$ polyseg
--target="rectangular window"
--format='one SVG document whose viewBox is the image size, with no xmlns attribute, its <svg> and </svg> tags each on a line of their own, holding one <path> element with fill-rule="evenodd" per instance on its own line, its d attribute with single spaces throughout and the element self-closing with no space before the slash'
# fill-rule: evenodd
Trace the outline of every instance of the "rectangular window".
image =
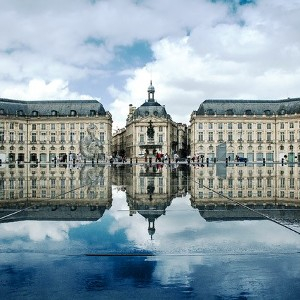
<svg viewBox="0 0 300 300">
<path fill-rule="evenodd" d="M 158 139 L 159 143 L 162 143 L 163 141 L 163 135 L 161 134 L 160 133 Z"/>
<path fill-rule="evenodd" d="M 32 124 L 32 130 L 36 130 L 36 124 Z"/>
<path fill-rule="evenodd" d="M 248 142 L 253 140 L 252 137 L 252 132 L 248 132 L 247 136 L 248 138 Z"/>
<path fill-rule="evenodd" d="M 144 134 L 141 134 L 140 137 L 140 142 L 143 143 L 144 143 L 145 139 L 144 138 Z"/>
<path fill-rule="evenodd" d="M 23 130 L 23 124 L 19 124 L 19 130 Z"/>
<path fill-rule="evenodd" d="M 4 131 L 0 131 L 0 142 L 4 142 Z"/>
<path fill-rule="evenodd" d="M 70 129 L 75 129 L 75 124 L 73 123 L 70 124 Z"/>
<path fill-rule="evenodd" d="M 84 128 L 84 123 L 80 123 L 80 129 L 83 130 Z"/>
<path fill-rule="evenodd" d="M 260 130 L 262 129 L 262 126 L 259 122 L 257 125 L 257 129 Z"/>
<path fill-rule="evenodd" d="M 41 142 L 46 142 L 46 132 L 42 132 L 41 135 Z"/>
<path fill-rule="evenodd" d="M 262 188 L 262 178 L 257 178 L 257 186 L 258 188 Z"/>
<path fill-rule="evenodd" d="M 223 180 L 224 179 L 220 178 L 218 180 L 218 188 L 223 188 Z"/>
<path fill-rule="evenodd" d="M 284 129 L 284 123 L 282 121 L 280 124 L 280 129 Z"/>
<path fill-rule="evenodd" d="M 63 122 L 61 125 L 61 130 L 65 130 L 65 124 Z"/>
<path fill-rule="evenodd" d="M 55 179 L 51 179 L 50 182 L 51 184 L 51 188 L 55 188 L 56 186 L 56 180 Z"/>
<path fill-rule="evenodd" d="M 228 132 L 228 141 L 233 141 L 233 133 L 232 132 Z"/>
<path fill-rule="evenodd" d="M 55 124 L 51 124 L 51 130 L 55 130 Z"/>
<path fill-rule="evenodd" d="M 266 153 L 266 161 L 274 161 L 274 154 L 272 153 Z"/>
<path fill-rule="evenodd" d="M 70 142 L 75 142 L 75 134 L 76 133 L 72 132 L 70 134 Z"/>
<path fill-rule="evenodd" d="M 203 184 L 204 182 L 203 178 L 200 178 L 198 181 L 199 185 L 198 186 L 199 188 L 203 188 Z"/>
<path fill-rule="evenodd" d="M 9 129 L 14 130 L 14 123 L 10 123 L 9 125 Z"/>
<path fill-rule="evenodd" d="M 223 132 L 218 132 L 218 140 L 219 142 L 223 141 Z"/>
<path fill-rule="evenodd" d="M 41 126 L 41 130 L 46 130 L 46 124 L 42 123 Z"/>
<path fill-rule="evenodd" d="M 267 140 L 268 142 L 272 141 L 272 132 L 267 132 Z"/>
<path fill-rule="evenodd" d="M 51 133 L 51 142 L 54 143 L 55 143 L 55 138 L 56 134 L 55 133 Z"/>
<path fill-rule="evenodd" d="M 280 141 L 283 142 L 285 141 L 285 133 L 284 132 L 280 132 Z"/>
<path fill-rule="evenodd" d="M 294 123 L 292 122 L 288 125 L 291 125 L 289 126 L 291 130 L 292 129 L 294 128 Z"/>
<path fill-rule="evenodd" d="M 61 188 L 65 188 L 66 184 L 66 179 L 62 178 L 61 181 Z"/>
<path fill-rule="evenodd" d="M 64 143 L 65 141 L 65 132 L 61 132 L 61 143 Z"/>
<path fill-rule="evenodd" d="M 19 142 L 23 143 L 22 142 L 24 141 L 23 132 L 19 132 L 18 136 L 19 134 Z"/>
<path fill-rule="evenodd" d="M 271 129 L 271 123 L 267 123 L 267 129 Z"/>
<path fill-rule="evenodd" d="M 209 188 L 213 188 L 214 186 L 213 187 L 214 179 L 210 178 L 208 181 L 208 184 Z"/>
<path fill-rule="evenodd" d="M 213 129 L 213 123 L 208 123 L 208 129 Z"/>
<path fill-rule="evenodd" d="M 203 132 L 199 132 L 198 135 L 198 141 L 203 141 L 204 140 L 203 137 Z"/>
<path fill-rule="evenodd" d="M 104 132 L 100 132 L 99 135 L 99 140 L 102 142 L 104 142 L 105 138 Z"/>
<path fill-rule="evenodd" d="M 218 129 L 223 129 L 223 123 L 218 123 Z"/>
<path fill-rule="evenodd" d="M 213 141 L 213 132 L 209 132 L 208 135 L 208 141 Z"/>
<path fill-rule="evenodd" d="M 228 123 L 228 129 L 232 129 L 232 123 Z"/>
<path fill-rule="evenodd" d="M 35 178 L 31 180 L 31 187 L 33 188 L 37 188 L 37 178 L 36 180 Z"/>
<path fill-rule="evenodd" d="M 37 139 L 36 138 L 36 132 L 32 132 L 31 137 L 31 141 L 34 143 L 36 143 Z"/>
<path fill-rule="evenodd" d="M 228 188 L 233 188 L 233 178 L 229 178 L 228 181 Z"/>
<path fill-rule="evenodd" d="M 248 129 L 252 129 L 252 123 L 248 123 L 247 126 Z"/>
<path fill-rule="evenodd" d="M 257 132 L 257 141 L 262 141 L 262 132 Z"/>
<path fill-rule="evenodd" d="M 9 141 L 12 142 L 14 141 L 14 133 L 12 132 L 10 132 L 10 137 Z"/>
<path fill-rule="evenodd" d="M 198 129 L 203 129 L 203 123 L 198 123 Z"/>
<path fill-rule="evenodd" d="M 159 126 L 159 132 L 162 132 L 163 131 L 163 127 L 161 126 Z"/>
<path fill-rule="evenodd" d="M 84 132 L 80 132 L 80 140 L 83 140 L 84 138 Z"/>
<path fill-rule="evenodd" d="M 242 129 L 242 123 L 238 123 L 238 129 Z"/>
<path fill-rule="evenodd" d="M 294 142 L 294 131 L 290 131 L 292 132 L 289 132 L 289 140 L 290 142 Z"/>
</svg>

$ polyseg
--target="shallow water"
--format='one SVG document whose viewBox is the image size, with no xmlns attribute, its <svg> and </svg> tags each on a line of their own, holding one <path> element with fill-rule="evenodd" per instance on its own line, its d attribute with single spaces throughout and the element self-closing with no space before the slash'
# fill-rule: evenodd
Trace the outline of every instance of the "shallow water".
<svg viewBox="0 0 300 300">
<path fill-rule="evenodd" d="M 18 168 L 5 165 L 0 168 L 1 181 L 0 234 L 0 295 L 1 299 L 149 299 L 155 297 L 161 299 L 300 299 L 300 239 L 299 230 L 300 211 L 298 207 L 298 166 L 229 166 L 224 170 L 224 166 L 150 165 L 43 166 Z M 238 197 L 240 189 L 247 197 Z"/>
</svg>

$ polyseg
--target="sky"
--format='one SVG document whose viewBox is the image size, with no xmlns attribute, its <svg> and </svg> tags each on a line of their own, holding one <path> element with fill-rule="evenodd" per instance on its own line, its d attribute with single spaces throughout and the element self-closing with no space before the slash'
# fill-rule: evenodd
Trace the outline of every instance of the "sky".
<svg viewBox="0 0 300 300">
<path fill-rule="evenodd" d="M 138 108 L 147 98 L 147 89 L 151 79 L 156 90 L 155 99 L 164 106 L 174 121 L 188 124 L 191 114 L 206 99 L 280 99 L 300 97 L 299 85 L 300 79 L 300 0 L 116 0 L 56 0 L 48 1 L 26 0 L 0 0 L 0 98 L 24 100 L 85 99 L 97 99 L 103 104 L 104 108 L 112 114 L 114 129 L 125 127 L 130 104 Z"/>
</svg>

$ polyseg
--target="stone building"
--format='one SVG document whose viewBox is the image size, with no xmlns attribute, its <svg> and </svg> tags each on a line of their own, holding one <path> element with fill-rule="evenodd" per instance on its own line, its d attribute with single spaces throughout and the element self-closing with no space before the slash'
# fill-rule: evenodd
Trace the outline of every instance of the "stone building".
<svg viewBox="0 0 300 300">
<path fill-rule="evenodd" d="M 94 159 L 103 161 L 110 155 L 111 151 L 112 117 L 97 100 L 32 101 L 24 101 L 4 99 L 0 99 L 0 157 L 1 161 L 16 162 L 48 162 L 54 160 L 67 161 L 75 159 L 79 160 L 83 159 L 90 160 Z"/>
<path fill-rule="evenodd" d="M 271 162 L 285 160 L 291 162 L 300 161 L 300 98 L 295 99 L 275 100 L 206 100 L 199 106 L 198 110 L 193 112 L 190 120 L 189 135 L 189 139 L 191 155 L 199 156 L 203 155 L 210 160 L 216 160 L 225 161 L 226 157 L 233 161 L 237 156 L 245 158 L 249 161 L 261 161 L 265 160 Z"/>
<path fill-rule="evenodd" d="M 141 106 L 137 108 L 130 105 L 125 129 L 119 130 L 113 137 L 113 147 L 115 155 L 124 155 L 131 158 L 151 157 L 156 155 L 156 153 L 168 154 L 169 156 L 177 153 L 181 156 L 185 155 L 187 138 L 186 137 L 186 125 L 174 122 L 166 111 L 165 107 L 157 102 L 154 97 L 155 89 L 151 81 L 148 91 L 148 98 Z"/>
</svg>

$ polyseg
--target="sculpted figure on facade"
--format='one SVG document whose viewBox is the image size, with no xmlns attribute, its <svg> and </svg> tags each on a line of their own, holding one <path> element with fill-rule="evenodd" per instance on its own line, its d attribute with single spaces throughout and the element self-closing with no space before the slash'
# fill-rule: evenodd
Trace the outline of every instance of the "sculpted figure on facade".
<svg viewBox="0 0 300 300">
<path fill-rule="evenodd" d="M 94 124 L 90 124 L 87 130 L 88 135 L 82 140 L 80 142 L 80 151 L 84 158 L 89 159 L 105 159 L 104 155 L 103 150 L 104 149 L 103 144 L 96 136 L 97 128 L 98 127 Z"/>
</svg>

